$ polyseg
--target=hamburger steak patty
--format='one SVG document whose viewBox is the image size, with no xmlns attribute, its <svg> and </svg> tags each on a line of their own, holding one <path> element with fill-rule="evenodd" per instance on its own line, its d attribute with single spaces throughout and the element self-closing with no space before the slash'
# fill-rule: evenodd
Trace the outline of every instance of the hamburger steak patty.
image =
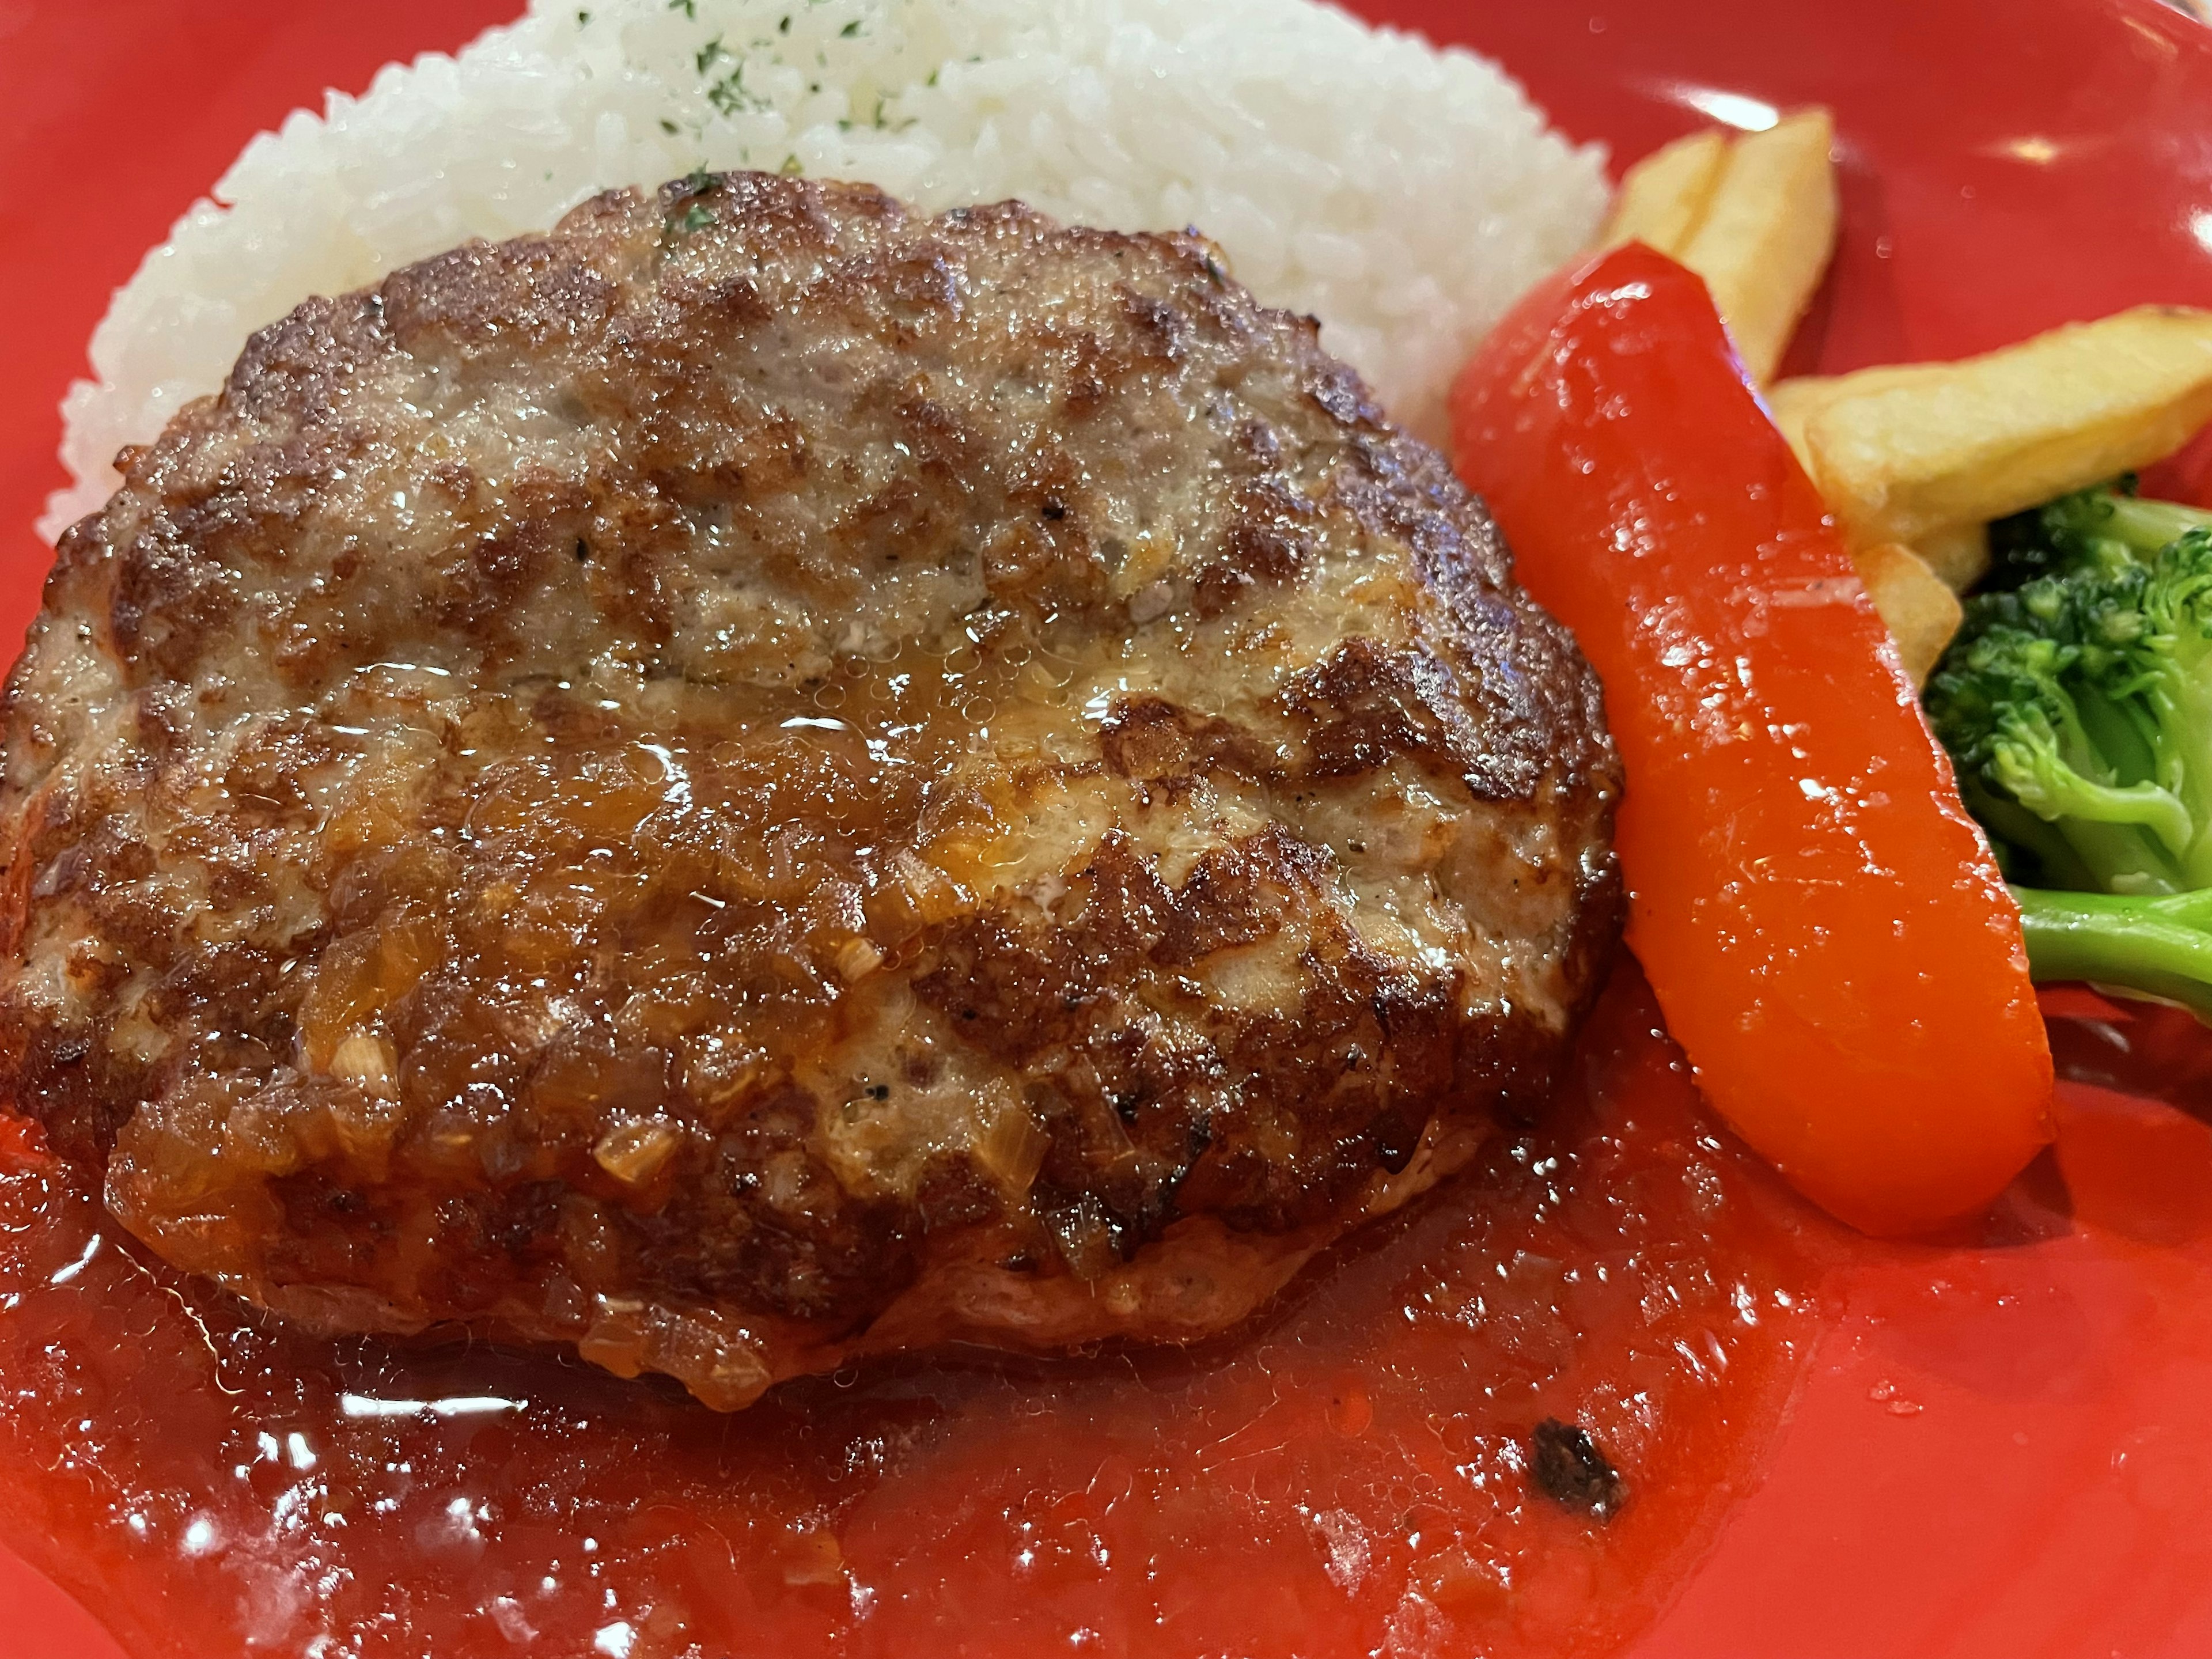
<svg viewBox="0 0 2212 1659">
<path fill-rule="evenodd" d="M 1014 203 L 922 219 L 869 187 L 706 174 L 586 203 L 549 236 L 459 248 L 341 299 L 313 301 L 252 339 L 225 386 L 122 460 L 125 487 L 67 537 L 8 700 L 0 1084 L 69 1158 L 103 1164 L 112 1211 L 162 1257 L 322 1330 L 411 1333 L 438 1322 L 574 1347 L 617 1373 L 667 1372 L 720 1408 L 853 1355 L 966 1340 L 1045 1349 L 1115 1336 L 1186 1341 L 1241 1320 L 1323 1244 L 1463 1164 L 1499 1114 L 1540 1106 L 1618 928 L 1608 822 L 1618 780 L 1594 681 L 1565 633 L 1520 592 L 1495 528 L 1433 452 L 1396 431 L 1305 320 L 1256 305 L 1202 240 L 1065 228 Z"/>
</svg>

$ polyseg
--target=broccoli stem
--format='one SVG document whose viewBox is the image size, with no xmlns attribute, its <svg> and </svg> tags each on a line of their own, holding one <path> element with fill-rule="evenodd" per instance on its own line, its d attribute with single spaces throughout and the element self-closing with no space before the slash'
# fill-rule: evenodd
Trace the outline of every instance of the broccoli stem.
<svg viewBox="0 0 2212 1659">
<path fill-rule="evenodd" d="M 2146 561 L 2155 556 L 2161 549 L 2191 530 L 2212 526 L 2212 513 L 2172 502 L 2117 495 L 2110 496 L 2110 517 L 2103 529 L 2128 544 L 2131 551 Z"/>
<path fill-rule="evenodd" d="M 2165 736 L 2157 771 L 2182 803 L 2196 830 L 2191 842 L 2179 851 L 2177 861 L 2182 885 L 2193 890 L 2212 886 L 2212 657 L 2201 637 L 2179 641 L 2167 683 L 2158 689 L 2154 702 L 2162 716 Z"/>
<path fill-rule="evenodd" d="M 2033 976 L 2038 981 L 2081 980 L 2158 995 L 2212 1017 L 2212 890 L 2154 896 L 2139 896 L 2014 887 Z"/>
</svg>

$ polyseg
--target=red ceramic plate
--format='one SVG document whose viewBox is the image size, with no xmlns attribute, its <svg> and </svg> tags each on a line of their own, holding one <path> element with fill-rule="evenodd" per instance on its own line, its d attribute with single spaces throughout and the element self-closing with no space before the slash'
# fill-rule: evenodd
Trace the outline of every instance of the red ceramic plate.
<svg viewBox="0 0 2212 1659">
<path fill-rule="evenodd" d="M 1734 1501 L 1704 1562 L 1630 1650 L 1640 1659 L 1789 1653 L 1796 1659 L 2196 1656 L 2212 1651 L 2212 1531 L 2201 1523 L 2212 1435 L 2212 1066 L 2195 1030 L 2062 992 L 2049 1003 L 2063 1059 L 2188 1110 L 2076 1086 L 2066 1093 L 2057 1168 L 2071 1191 L 2071 1229 L 2013 1246 L 1874 1253 L 1832 1272 L 1819 1297 L 1824 1319 L 1763 1478 Z M 1844 155 L 1844 234 L 1835 276 L 1799 343 L 1793 367 L 1823 369 L 1972 351 L 2145 300 L 2212 303 L 2212 34 L 2148 0 L 1867 0 L 1790 7 L 1747 1 L 1377 0 L 1364 10 L 1499 57 L 1572 135 L 1607 140 L 1623 161 L 1705 119 L 1759 124 L 1778 106 L 1821 100 L 1837 110 Z M 234 1 L 216 9 L 179 0 L 0 0 L 0 636 L 12 640 L 33 609 L 46 556 L 27 530 L 45 491 L 58 483 L 56 405 L 111 289 L 252 133 L 330 85 L 359 88 L 384 59 L 455 45 L 514 9 L 513 0 Z M 0 1659 L 107 1659 L 117 1650 L 92 1620 L 11 1559 L 0 1555 Z"/>
</svg>

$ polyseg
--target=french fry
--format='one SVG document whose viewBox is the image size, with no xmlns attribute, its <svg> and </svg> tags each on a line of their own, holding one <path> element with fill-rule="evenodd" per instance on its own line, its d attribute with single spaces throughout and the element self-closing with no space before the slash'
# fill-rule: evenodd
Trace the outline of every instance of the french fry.
<svg viewBox="0 0 2212 1659">
<path fill-rule="evenodd" d="M 1775 383 L 1765 393 L 1771 417 L 1809 474 L 1816 476 L 1806 431 L 1814 415 L 1840 396 L 1928 379 L 1926 365 L 1905 365 L 1873 368 L 1836 377 L 1802 376 Z M 1954 592 L 1963 592 L 1988 571 L 1990 558 L 1987 525 L 1978 521 L 1927 531 L 1918 538 L 1914 550 L 1920 561 Z"/>
<path fill-rule="evenodd" d="M 1677 257 L 1703 277 L 1753 379 L 1763 384 L 1771 378 L 1834 252 L 1838 217 L 1837 190 L 1829 152 L 1833 140 L 1833 121 L 1826 110 L 1814 108 L 1789 116 L 1765 132 L 1746 134 L 1735 142 L 1714 185 L 1704 215 Z"/>
<path fill-rule="evenodd" d="M 1838 376 L 1798 376 L 1774 382 L 1764 392 L 1772 419 L 1808 471 L 1812 469 L 1811 454 L 1806 442 L 1806 429 L 1814 414 L 1841 397 L 1857 394 L 1928 376 L 1931 365 L 1900 365 L 1871 368 Z"/>
<path fill-rule="evenodd" d="M 1634 164 L 1623 177 L 1611 216 L 1597 245 L 1606 250 L 1636 240 L 1672 257 L 1678 257 L 1703 216 L 1727 156 L 1727 141 L 1720 130 L 1708 128 L 1673 142 Z"/>
<path fill-rule="evenodd" d="M 1915 544 L 1915 550 L 1924 563 L 1953 592 L 1961 593 L 1978 581 L 1990 568 L 1990 557 L 1987 524 L 1977 522 L 1924 532 Z"/>
<path fill-rule="evenodd" d="M 1917 687 L 1923 686 L 1961 623 L 1962 609 L 1958 597 L 1912 550 L 1896 543 L 1884 543 L 1862 550 L 1854 555 L 1858 572 L 1876 609 L 1893 636 L 1905 666 Z"/>
<path fill-rule="evenodd" d="M 1775 382 L 1765 389 L 1765 399 L 1771 419 L 1809 474 L 1812 469 L 1811 453 L 1806 444 L 1806 428 L 1813 414 L 1824 406 L 1832 394 L 1830 389 L 1838 384 L 1838 377 L 1801 376 Z"/>
<path fill-rule="evenodd" d="M 1915 544 L 1965 525 L 1983 524 L 2150 462 L 2174 451 L 2212 417 L 2212 312 L 2146 306 L 2092 323 L 2065 325 L 2020 344 L 1960 362 L 1874 369 L 1789 393 L 1783 400 L 1800 422 L 1809 470 L 1856 547 L 1895 540 Z"/>
</svg>

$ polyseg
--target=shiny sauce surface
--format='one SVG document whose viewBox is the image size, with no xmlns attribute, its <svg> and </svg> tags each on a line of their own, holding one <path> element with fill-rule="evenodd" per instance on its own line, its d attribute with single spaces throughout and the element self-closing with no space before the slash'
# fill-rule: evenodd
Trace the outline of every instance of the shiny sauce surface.
<svg viewBox="0 0 2212 1659">
<path fill-rule="evenodd" d="M 662 1385 L 622 1382 L 541 1354 L 304 1339 L 164 1268 L 103 1221 L 94 1191 L 10 1120 L 0 1197 L 0 1479 L 8 1541 L 91 1602 L 135 1653 L 770 1655 L 1081 1652 L 1568 1655 L 1607 1651 L 1650 1620 L 1705 1547 L 1781 1418 L 1811 1325 L 1808 1292 L 1832 1232 L 1710 1121 L 1632 967 L 1615 976 L 1553 1115 L 1500 1141 L 1481 1170 L 1322 1262 L 1259 1327 L 1196 1351 L 1108 1352 L 1055 1364 L 965 1354 L 789 1384 L 747 1413 L 718 1416 Z M 1533 1433 L 1547 1418 L 1586 1431 L 1626 1494 L 1609 1519 L 1543 1492 L 1531 1468 Z"/>
</svg>

